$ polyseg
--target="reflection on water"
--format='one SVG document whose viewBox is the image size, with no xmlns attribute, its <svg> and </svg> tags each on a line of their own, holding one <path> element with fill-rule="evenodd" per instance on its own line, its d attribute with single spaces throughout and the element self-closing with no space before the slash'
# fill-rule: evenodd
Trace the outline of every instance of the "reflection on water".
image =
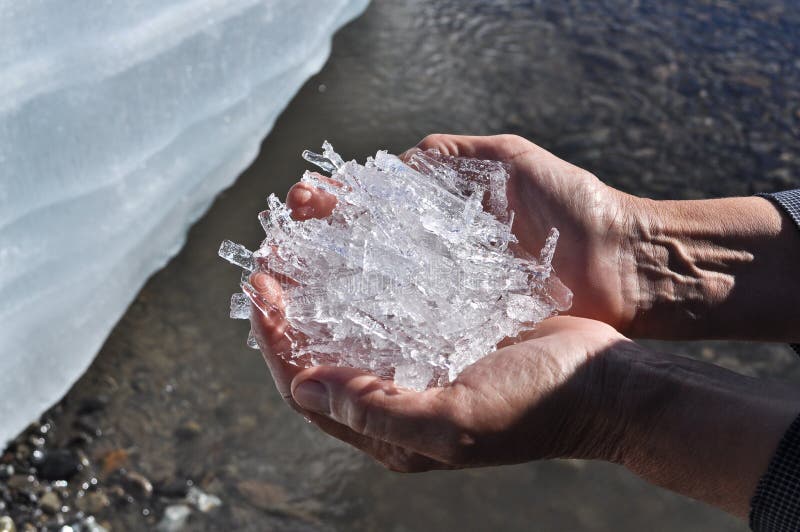
<svg viewBox="0 0 800 532">
<path fill-rule="evenodd" d="M 192 530 L 447 530 L 745 530 L 745 526 L 720 512 L 648 486 L 616 466 L 579 462 L 553 462 L 492 469 L 407 476 L 388 473 L 313 429 L 282 404 L 258 355 L 244 347 L 246 324 L 227 319 L 227 300 L 237 276 L 215 256 L 218 243 L 226 237 L 255 246 L 260 234 L 255 216 L 271 191 L 284 193 L 305 167 L 298 153 L 328 137 L 341 152 L 362 158 L 380 148 L 401 151 L 431 131 L 483 134 L 507 132 L 522 134 L 625 191 L 656 197 L 687 198 L 751 193 L 800 185 L 797 138 L 800 119 L 800 4 L 775 0 L 750 1 L 744 7 L 728 1 L 645 2 L 616 0 L 551 2 L 375 1 L 364 16 L 338 34 L 328 66 L 305 86 L 265 141 L 261 156 L 192 231 L 185 250 L 149 282 L 108 341 L 97 361 L 54 416 L 66 439 L 83 398 L 108 395 L 108 404 L 90 415 L 105 435 L 84 446 L 88 455 L 102 464 L 114 450 L 125 449 L 125 468 L 140 472 L 161 486 L 189 479 L 222 499 L 224 506 L 207 514 L 193 513 L 188 524 Z M 739 371 L 800 379 L 800 373 L 788 350 L 778 346 L 707 343 L 668 345 L 668 349 L 720 362 Z M 150 500 L 118 503 L 99 514 L 117 529 L 136 529 L 158 520 L 169 499 L 157 495 Z"/>
</svg>

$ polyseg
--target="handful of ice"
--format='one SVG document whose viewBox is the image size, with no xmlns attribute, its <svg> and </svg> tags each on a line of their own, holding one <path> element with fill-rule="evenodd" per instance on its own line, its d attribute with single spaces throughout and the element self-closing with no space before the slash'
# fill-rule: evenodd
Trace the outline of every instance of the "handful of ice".
<svg viewBox="0 0 800 532">
<path fill-rule="evenodd" d="M 452 381 L 468 365 L 488 354 L 505 338 L 513 337 L 571 304 L 572 293 L 552 274 L 551 264 L 559 231 L 552 229 L 538 258 L 523 251 L 511 230 L 514 214 L 508 208 L 506 186 L 509 176 L 506 166 L 500 162 L 450 157 L 431 151 L 414 153 L 406 163 L 382 150 L 362 166 L 353 160 L 345 163 L 326 141 L 322 155 L 304 151 L 303 157 L 330 173 L 335 183 L 307 171 L 302 180 L 337 197 L 337 206 L 326 219 L 292 220 L 289 208 L 272 195 L 268 199 L 269 210 L 258 216 L 267 235 L 255 254 L 229 240 L 222 243 L 219 255 L 249 272 L 259 268 L 280 279 L 284 293 L 288 348 L 281 356 L 300 366 L 323 364 L 361 368 L 396 381 L 398 385 L 419 389 Z M 251 299 L 263 312 L 267 310 L 243 275 L 242 293 L 232 296 L 231 318 L 248 318 Z"/>
</svg>

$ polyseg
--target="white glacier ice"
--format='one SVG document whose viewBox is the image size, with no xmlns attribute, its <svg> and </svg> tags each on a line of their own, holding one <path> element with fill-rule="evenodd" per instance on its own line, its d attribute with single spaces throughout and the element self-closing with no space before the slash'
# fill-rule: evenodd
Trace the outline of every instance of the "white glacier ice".
<svg viewBox="0 0 800 532">
<path fill-rule="evenodd" d="M 243 294 L 234 294 L 231 303 L 231 318 L 249 318 L 246 296 L 273 321 L 277 316 L 288 323 L 286 350 L 278 354 L 297 365 L 330 364 L 361 368 L 395 380 L 399 385 L 419 389 L 451 382 L 467 366 L 491 352 L 501 340 L 515 336 L 571 304 L 571 292 L 554 276 L 551 264 L 559 232 L 554 227 L 537 258 L 522 249 L 511 229 L 514 220 L 506 197 L 507 169 L 501 162 L 449 157 L 434 151 L 414 153 L 406 163 L 382 150 L 364 164 L 343 161 L 326 141 L 322 155 L 304 151 L 304 158 L 329 172 L 338 185 L 307 172 L 302 179 L 337 196 L 336 208 L 325 219 L 293 220 L 289 208 L 272 195 L 268 201 L 270 210 L 259 216 L 267 236 L 255 254 L 229 241 L 223 242 L 218 254 L 246 271 L 242 278 Z M 252 270 L 269 271 L 283 285 L 285 313 L 262 299 L 247 281 Z"/>
<path fill-rule="evenodd" d="M 369 0 L 126 0 L 80 3 L 51 0 L 0 0 L 0 291 L 0 444 L 4 443 L 61 396 L 83 372 L 145 279 L 181 248 L 188 226 L 204 212 L 214 195 L 229 184 L 252 161 L 276 117 L 304 81 L 321 67 L 328 55 L 332 33 L 363 10 Z"/>
</svg>

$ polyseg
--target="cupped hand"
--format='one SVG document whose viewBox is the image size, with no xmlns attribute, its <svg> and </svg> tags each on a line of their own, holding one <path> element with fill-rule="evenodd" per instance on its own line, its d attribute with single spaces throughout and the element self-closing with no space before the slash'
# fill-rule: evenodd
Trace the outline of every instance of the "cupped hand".
<svg viewBox="0 0 800 532">
<path fill-rule="evenodd" d="M 251 318 L 253 331 L 283 398 L 292 406 L 327 433 L 363 451 L 391 470 L 409 472 L 516 463 L 542 458 L 565 457 L 616 459 L 620 449 L 616 439 L 624 416 L 609 411 L 620 407 L 606 390 L 614 384 L 607 377 L 607 365 L 618 353 L 639 348 L 605 323 L 573 317 L 554 317 L 540 324 L 524 341 L 498 350 L 465 369 L 451 385 L 417 392 L 397 387 L 394 383 L 357 369 L 326 366 L 303 368 L 287 362 L 284 318 L 279 283 L 263 272 L 252 275 L 251 283 L 266 305 L 277 310 L 267 314 L 254 307 Z"/>
<path fill-rule="evenodd" d="M 607 353 L 615 346 L 637 347 L 608 325 L 587 319 L 560 317 L 544 321 L 521 342 L 501 348 L 465 370 L 450 386 L 419 392 L 401 389 L 393 383 L 354 369 L 323 366 L 305 369 L 292 363 L 280 283 L 263 271 L 251 277 L 259 310 L 252 313 L 253 332 L 266 359 L 277 386 L 285 400 L 324 431 L 364 451 L 393 470 L 410 471 L 520 462 L 543 457 L 567 456 L 615 458 L 616 446 L 608 416 L 598 415 L 603 402 L 598 389 Z M 421 149 L 437 149 L 446 155 L 502 160 L 510 166 L 509 205 L 515 212 L 514 231 L 526 251 L 537 256 L 551 227 L 556 226 L 562 233 L 554 264 L 558 275 L 576 292 L 573 313 L 619 324 L 629 323 L 632 313 L 625 296 L 634 284 L 625 279 L 626 196 L 600 183 L 595 177 L 516 136 L 480 137 L 432 135 L 417 145 Z M 296 220 L 327 217 L 336 205 L 335 197 L 306 183 L 298 183 L 291 188 L 286 201 Z"/>
<path fill-rule="evenodd" d="M 560 236 L 554 262 L 555 273 L 574 293 L 573 305 L 568 314 L 603 321 L 626 333 L 638 332 L 636 325 L 637 311 L 646 295 L 640 289 L 635 256 L 637 245 L 636 234 L 646 210 L 639 199 L 605 185 L 592 174 L 561 159 L 524 138 L 513 135 L 483 136 L 467 136 L 436 134 L 427 137 L 417 145 L 417 149 L 436 149 L 446 155 L 503 161 L 511 168 L 507 192 L 509 206 L 515 213 L 513 231 L 525 250 L 537 257 L 551 228 L 559 228 Z"/>
</svg>

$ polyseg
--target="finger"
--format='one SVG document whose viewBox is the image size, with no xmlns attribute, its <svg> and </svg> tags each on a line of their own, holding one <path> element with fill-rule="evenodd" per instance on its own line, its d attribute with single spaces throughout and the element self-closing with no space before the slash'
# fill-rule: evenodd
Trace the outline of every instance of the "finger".
<svg viewBox="0 0 800 532">
<path fill-rule="evenodd" d="M 303 411 L 308 419 L 326 433 L 346 443 L 363 452 L 392 471 L 409 473 L 445 469 L 452 469 L 452 467 L 428 457 L 386 442 L 367 437 L 325 416 L 311 412 Z"/>
<path fill-rule="evenodd" d="M 296 280 L 276 270 L 281 270 L 285 268 L 275 267 L 282 262 L 278 253 L 278 246 L 273 244 L 265 245 L 269 250 L 269 254 L 263 253 L 265 247 L 262 243 L 261 253 L 255 257 L 255 261 L 259 270 L 263 272 L 268 272 L 271 277 L 278 282 L 278 287 L 280 290 L 280 295 L 277 299 L 280 310 L 284 311 L 284 304 L 281 286 L 291 285 L 295 286 L 299 284 Z"/>
<path fill-rule="evenodd" d="M 453 388 L 432 388 L 420 393 L 396 387 L 393 382 L 354 369 L 325 366 L 304 369 L 293 380 L 291 390 L 294 400 L 303 408 L 328 417 L 362 435 L 396 445 L 448 464 L 461 463 L 458 454 L 460 445 L 468 442 L 469 438 L 455 424 L 452 398 Z M 460 405 L 468 409 L 468 404 Z"/>
<path fill-rule="evenodd" d="M 522 137 L 513 135 L 476 136 L 440 134 L 430 134 L 417 144 L 416 149 L 425 150 L 435 149 L 446 155 L 457 157 L 462 157 L 499 160 L 507 160 L 512 158 L 516 155 L 537 147 Z M 401 158 L 412 152 L 408 150 Z"/>
<path fill-rule="evenodd" d="M 266 361 L 279 392 L 285 398 L 291 398 L 290 388 L 291 381 L 302 368 L 288 362 L 284 356 L 291 350 L 291 342 L 286 334 L 288 323 L 285 317 L 281 286 L 275 278 L 263 272 L 255 272 L 250 277 L 250 285 L 255 293 L 243 285 L 246 294 L 250 297 L 253 307 L 251 314 L 251 329 Z"/>
<path fill-rule="evenodd" d="M 324 218 L 330 215 L 335 207 L 337 201 L 335 196 L 329 193 L 319 189 L 309 183 L 301 182 L 292 186 L 287 195 L 287 206 L 291 209 L 292 217 L 297 220 L 304 220 L 312 218 Z M 333 184 L 340 185 L 340 183 L 324 176 L 318 175 L 317 177 Z"/>
</svg>

